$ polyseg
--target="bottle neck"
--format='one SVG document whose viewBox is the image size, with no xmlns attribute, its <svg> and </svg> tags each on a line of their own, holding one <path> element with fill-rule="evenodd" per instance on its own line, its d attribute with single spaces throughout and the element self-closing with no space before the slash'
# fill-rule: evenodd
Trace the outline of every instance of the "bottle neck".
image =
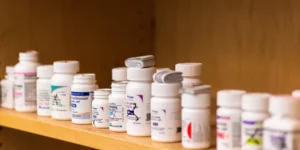
<svg viewBox="0 0 300 150">
<path fill-rule="evenodd" d="M 112 94 L 125 94 L 126 93 L 125 89 L 124 91 L 119 90 L 115 91 L 117 90 L 112 90 Z"/>
<path fill-rule="evenodd" d="M 39 61 L 37 60 L 20 60 L 20 63 L 37 63 Z"/>
</svg>

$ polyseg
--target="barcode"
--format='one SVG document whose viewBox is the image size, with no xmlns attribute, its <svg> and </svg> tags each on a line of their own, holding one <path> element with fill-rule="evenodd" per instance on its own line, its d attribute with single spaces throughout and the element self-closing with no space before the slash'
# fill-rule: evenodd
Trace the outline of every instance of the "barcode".
<svg viewBox="0 0 300 150">
<path fill-rule="evenodd" d="M 146 116 L 146 121 L 151 121 L 151 113 L 147 113 Z"/>
</svg>

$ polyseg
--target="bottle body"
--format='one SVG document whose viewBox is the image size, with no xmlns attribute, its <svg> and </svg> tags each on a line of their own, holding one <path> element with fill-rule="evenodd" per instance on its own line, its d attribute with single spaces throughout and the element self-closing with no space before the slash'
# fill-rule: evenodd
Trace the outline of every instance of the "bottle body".
<svg viewBox="0 0 300 150">
<path fill-rule="evenodd" d="M 126 90 L 127 110 L 127 133 L 128 135 L 137 136 L 150 136 L 151 132 L 151 115 L 150 111 L 151 87 L 151 81 L 145 82 L 147 81 L 141 82 L 130 81 L 127 86 Z"/>
<path fill-rule="evenodd" d="M 152 140 L 160 142 L 177 142 L 181 140 L 181 99 L 178 97 L 152 97 L 151 100 L 151 136 Z"/>
<path fill-rule="evenodd" d="M 109 128 L 111 131 L 120 132 L 126 132 L 127 125 L 126 124 L 127 117 L 126 110 L 126 94 L 125 90 L 123 91 L 114 91 L 114 89 L 112 89 L 112 94 L 109 95 Z"/>
<path fill-rule="evenodd" d="M 40 116 L 51 116 L 51 78 L 41 78 L 37 80 L 37 114 Z"/>
<path fill-rule="evenodd" d="M 108 128 L 109 126 L 109 107 L 108 98 L 95 98 L 92 103 L 92 125 L 97 128 Z"/>
</svg>

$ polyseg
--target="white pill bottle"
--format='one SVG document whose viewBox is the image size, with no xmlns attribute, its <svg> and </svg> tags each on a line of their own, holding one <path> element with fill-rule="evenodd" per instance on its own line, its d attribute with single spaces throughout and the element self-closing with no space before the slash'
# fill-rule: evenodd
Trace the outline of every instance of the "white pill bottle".
<svg viewBox="0 0 300 150">
<path fill-rule="evenodd" d="M 127 78 L 130 82 L 128 84 L 126 89 L 127 109 L 127 134 L 133 136 L 150 136 L 151 132 L 151 110 L 150 105 L 151 93 L 151 89 L 152 77 L 156 70 L 153 66 L 149 68 L 128 68 L 127 71 Z"/>
<path fill-rule="evenodd" d="M 200 85 L 202 84 L 202 80 L 201 82 L 200 78 L 202 70 L 202 63 L 177 63 L 175 67 L 176 69 L 174 70 L 181 72 L 182 72 L 183 81 L 182 82 L 183 88 L 192 87 L 196 85 Z"/>
<path fill-rule="evenodd" d="M 71 87 L 71 94 L 72 114 L 72 123 L 77 124 L 91 124 L 92 122 L 92 103 L 94 90 L 96 89 L 95 82 L 96 84 L 95 74 L 78 74 L 74 76 L 73 83 Z"/>
<path fill-rule="evenodd" d="M 241 142 L 242 146 L 242 150 L 247 150 L 251 149 L 258 150 L 262 150 L 263 136 L 263 124 L 264 120 L 268 118 L 269 116 L 268 110 L 269 94 L 263 93 L 250 93 L 242 96 L 242 108 L 244 111 L 242 114 L 242 140 Z"/>
<path fill-rule="evenodd" d="M 109 110 L 108 97 L 111 93 L 111 89 L 98 89 L 94 91 L 94 98 L 92 104 L 92 123 L 93 127 L 100 128 L 108 128 L 109 126 Z"/>
<path fill-rule="evenodd" d="M 37 78 L 38 76 L 37 85 L 37 114 L 40 116 L 51 116 L 51 79 L 54 73 L 53 72 L 53 66 L 51 65 L 41 65 L 43 66 L 38 66 L 37 71 Z"/>
<path fill-rule="evenodd" d="M 300 123 L 299 119 L 300 115 L 300 98 L 293 97 L 289 95 L 282 95 L 280 96 L 271 96 L 269 106 L 269 111 L 272 117 L 268 119 L 264 122 L 263 141 L 263 150 L 300 150 Z"/>
<path fill-rule="evenodd" d="M 53 66 L 54 68 L 54 74 L 51 79 L 51 91 L 52 109 L 51 114 L 52 118 L 56 119 L 57 120 L 71 120 L 72 116 L 71 95 L 71 87 L 74 75 L 79 71 L 79 62 L 77 61 L 56 61 Z"/>
<path fill-rule="evenodd" d="M 156 82 L 152 83 L 152 88 L 151 109 L 151 136 L 152 140 L 160 142 L 179 142 L 181 139 L 181 100 L 179 91 L 182 87 L 181 83 L 159 83 Z"/>
<path fill-rule="evenodd" d="M 217 92 L 217 104 L 219 107 L 217 110 L 217 149 L 220 150 L 240 150 L 241 148 L 241 113 L 242 115 L 241 103 L 242 95 L 243 95 L 247 92 L 240 90 L 222 90 Z"/>
<path fill-rule="evenodd" d="M 36 74 L 37 70 L 37 66 L 39 65 L 38 60 L 38 53 L 35 51 L 26 51 L 28 52 L 23 52 L 19 53 L 19 63 L 15 65 L 14 72 L 14 78 L 15 76 L 14 85 L 14 92 L 15 106 L 15 110 L 21 112 L 35 112 L 37 108 L 36 103 L 36 82 L 37 78 Z"/>
<path fill-rule="evenodd" d="M 4 80 L 1 80 L 1 96 L 2 100 L 1 102 L 1 106 L 5 108 L 12 109 L 14 108 L 14 67 L 12 66 L 6 66 L 6 71 L 7 75 L 6 75 Z"/>
</svg>

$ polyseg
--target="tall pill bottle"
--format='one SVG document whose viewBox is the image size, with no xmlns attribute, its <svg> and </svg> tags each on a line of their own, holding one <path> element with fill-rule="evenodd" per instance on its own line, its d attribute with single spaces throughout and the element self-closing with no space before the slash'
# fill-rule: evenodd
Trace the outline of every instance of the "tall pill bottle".
<svg viewBox="0 0 300 150">
<path fill-rule="evenodd" d="M 159 83 L 156 82 L 152 83 L 152 88 L 151 109 L 151 136 L 152 140 L 160 142 L 179 142 L 181 139 L 181 100 L 179 91 L 182 87 L 181 83 Z"/>
<path fill-rule="evenodd" d="M 151 110 L 150 105 L 151 93 L 151 89 L 152 77 L 156 70 L 153 66 L 149 68 L 128 68 L 127 71 L 127 78 L 130 82 L 128 84 L 126 89 L 127 109 L 127 134 L 133 136 L 150 136 L 151 132 Z"/>
<path fill-rule="evenodd" d="M 5 108 L 12 109 L 14 108 L 14 67 L 12 66 L 6 66 L 6 72 L 5 79 L 3 80 L 1 80 L 1 96 L 2 100 L 1 102 L 1 106 Z"/>
<path fill-rule="evenodd" d="M 196 85 L 200 85 L 202 84 L 202 80 L 201 82 L 200 77 L 202 69 L 202 63 L 178 63 L 177 65 L 176 63 L 175 70 L 181 72 L 182 72 L 183 81 L 182 82 L 183 88 L 191 87 Z"/>
<path fill-rule="evenodd" d="M 270 98 L 269 111 L 272 117 L 266 120 L 265 121 L 263 127 L 264 127 L 263 136 L 263 150 L 300 150 L 300 123 L 299 119 L 300 115 L 300 99 L 289 95 L 282 95 L 280 96 L 273 96 Z"/>
<path fill-rule="evenodd" d="M 222 90 L 217 92 L 217 104 L 219 107 L 217 110 L 217 149 L 220 150 L 240 150 L 241 148 L 241 113 L 242 115 L 241 103 L 242 95 L 243 95 L 247 92 L 240 90 Z"/>
<path fill-rule="evenodd" d="M 54 73 L 53 72 L 53 66 L 51 65 L 43 65 L 37 67 L 37 78 L 38 76 L 37 85 L 37 114 L 40 116 L 51 116 L 51 79 Z"/>
<path fill-rule="evenodd" d="M 72 116 L 71 95 L 71 87 L 74 75 L 79 71 L 79 62 L 77 61 L 56 61 L 53 66 L 54 68 L 54 74 L 51 79 L 51 91 L 52 109 L 51 114 L 52 118 L 56 119 L 57 120 L 71 120 Z"/>
<path fill-rule="evenodd" d="M 126 122 L 127 118 L 126 107 L 126 87 L 128 82 L 123 82 L 125 81 L 121 82 L 113 82 L 111 86 L 112 90 L 112 92 L 109 96 L 109 130 L 117 132 L 126 132 Z"/>
<path fill-rule="evenodd" d="M 21 112 L 35 112 L 37 108 L 36 103 L 36 82 L 37 78 L 36 74 L 37 70 L 37 66 L 39 65 L 38 60 L 38 52 L 34 51 L 26 51 L 28 52 L 23 52 L 19 53 L 19 63 L 15 65 L 14 72 L 14 78 L 15 76 L 14 85 L 14 92 L 15 106 L 15 110 Z"/>
<path fill-rule="evenodd" d="M 93 94 L 96 89 L 95 82 L 96 84 L 95 74 L 78 74 L 74 76 L 73 83 L 71 87 L 71 94 L 72 114 L 72 123 L 77 124 L 91 124 L 92 122 L 92 106 Z"/>
<path fill-rule="evenodd" d="M 262 150 L 263 142 L 263 121 L 269 117 L 268 109 L 269 95 L 270 94 L 262 93 L 250 93 L 242 96 L 242 108 L 244 111 L 242 114 L 242 140 L 241 142 L 242 146 L 242 150 Z"/>
<path fill-rule="evenodd" d="M 113 68 L 112 71 L 112 80 L 115 81 L 126 81 L 127 79 L 127 68 L 125 67 L 116 67 L 118 68 Z"/>
<path fill-rule="evenodd" d="M 111 93 L 111 89 L 98 89 L 94 91 L 94 98 L 92 104 L 92 123 L 93 127 L 100 128 L 108 128 L 109 126 L 109 108 L 108 97 Z"/>
</svg>

